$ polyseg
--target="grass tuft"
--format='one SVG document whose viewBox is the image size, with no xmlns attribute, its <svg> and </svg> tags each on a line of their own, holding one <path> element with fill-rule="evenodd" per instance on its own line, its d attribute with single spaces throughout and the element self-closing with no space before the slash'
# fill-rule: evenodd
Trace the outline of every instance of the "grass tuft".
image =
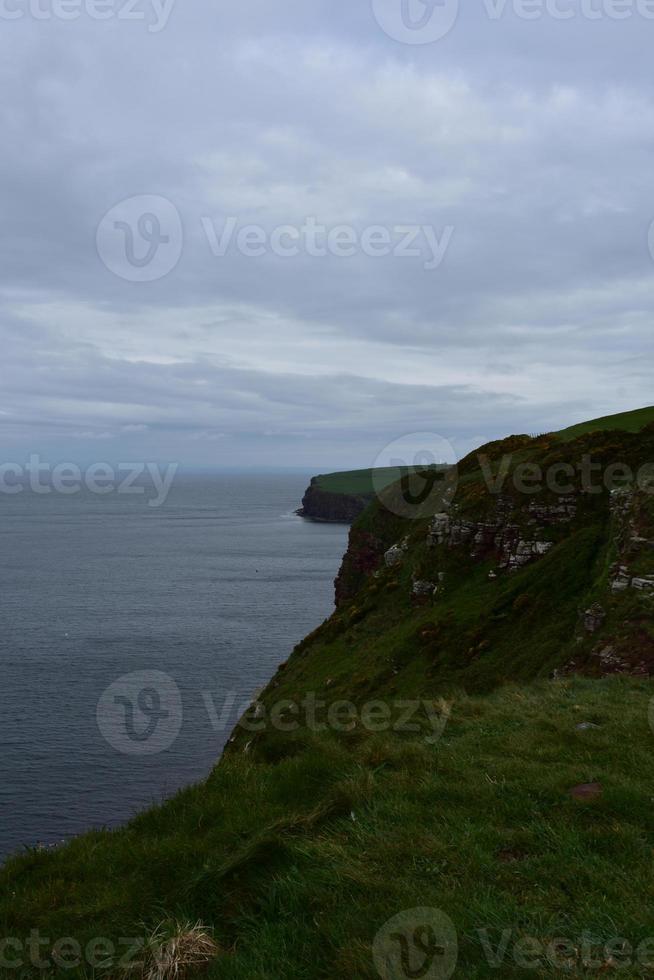
<svg viewBox="0 0 654 980">
<path fill-rule="evenodd" d="M 142 959 L 131 964 L 124 976 L 132 979 L 135 975 L 143 980 L 182 980 L 208 964 L 219 955 L 220 950 L 209 929 L 199 922 L 195 923 L 174 921 L 163 921 L 150 933 L 144 948 Z"/>
</svg>

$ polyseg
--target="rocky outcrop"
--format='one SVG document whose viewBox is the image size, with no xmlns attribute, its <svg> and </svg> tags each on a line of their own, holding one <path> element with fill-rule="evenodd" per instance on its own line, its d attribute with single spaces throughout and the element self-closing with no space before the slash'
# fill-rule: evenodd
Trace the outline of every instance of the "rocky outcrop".
<svg viewBox="0 0 654 980">
<path fill-rule="evenodd" d="M 439 592 L 439 585 L 433 581 L 420 579 L 414 579 L 412 585 L 412 598 L 415 603 L 420 604 L 426 603 L 434 597 Z"/>
<path fill-rule="evenodd" d="M 585 611 L 583 619 L 584 628 L 588 633 L 593 633 L 599 630 L 602 626 L 606 617 L 606 611 L 599 603 L 595 603 L 590 608 Z"/>
<path fill-rule="evenodd" d="M 553 542 L 540 537 L 538 527 L 530 537 L 521 526 L 508 520 L 506 516 L 507 505 L 498 500 L 496 515 L 492 519 L 484 521 L 464 520 L 447 513 L 437 514 L 432 521 L 428 534 L 427 543 L 429 547 L 445 546 L 452 548 L 466 546 L 472 559 L 478 560 L 495 555 L 500 569 L 515 570 L 546 554 L 553 546 Z M 557 507 L 548 509 L 542 506 L 539 511 L 546 515 L 548 523 L 571 520 L 575 513 L 568 508 Z"/>
<path fill-rule="evenodd" d="M 296 512 L 300 516 L 317 522 L 340 523 L 351 524 L 363 511 L 372 499 L 372 495 L 368 496 L 363 495 L 359 496 L 329 492 L 319 486 L 318 479 L 314 477 L 302 500 L 302 507 Z"/>
<path fill-rule="evenodd" d="M 654 576 L 639 574 L 633 568 L 641 563 L 644 554 L 648 559 L 654 549 L 654 539 L 648 536 L 651 532 L 651 526 L 642 513 L 642 494 L 625 490 L 614 490 L 611 495 L 611 512 L 615 527 L 615 539 L 618 558 L 610 567 L 610 589 L 613 594 L 623 593 L 630 589 L 645 593 L 654 594 Z"/>
<path fill-rule="evenodd" d="M 609 477 L 622 457 L 635 474 L 654 453 L 654 427 L 645 436 L 597 435 L 570 449 L 546 437 L 535 439 L 529 465 L 543 474 L 543 486 L 528 491 L 495 461 L 495 485 L 489 485 L 489 466 L 473 470 L 474 459 L 461 463 L 456 496 L 435 514 L 400 514 L 381 496 L 354 527 L 336 588 L 339 607 L 360 596 L 353 609 L 367 617 L 377 612 L 389 627 L 404 617 L 425 615 L 421 607 L 429 607 L 437 628 L 429 652 L 434 673 L 464 673 L 483 686 L 494 667 L 486 652 L 501 653 L 509 677 L 511 666 L 524 671 L 524 660 L 532 657 L 534 670 L 545 669 L 549 677 L 577 673 L 600 677 L 611 673 L 654 674 L 654 493 L 635 481 L 615 489 Z M 551 489 L 550 471 L 563 465 L 580 473 L 578 484 L 569 492 Z M 467 620 L 469 604 L 481 593 L 479 622 Z M 513 655 L 513 634 L 520 637 L 521 660 Z M 399 641 L 405 654 L 410 657 L 411 641 Z M 592 464 L 593 479 L 587 479 L 587 460 Z M 470 596 L 466 592 L 469 577 L 474 583 Z M 343 629 L 352 619 L 344 610 Z M 520 446 L 521 461 L 526 459 L 525 446 Z M 423 647 L 422 631 L 416 641 Z"/>
<path fill-rule="evenodd" d="M 558 524 L 564 524 L 573 520 L 577 513 L 577 505 L 574 497 L 560 497 L 557 503 L 548 505 L 540 504 L 534 501 L 530 502 L 528 509 L 528 515 L 532 524 L 541 524 L 550 526 Z"/>
<path fill-rule="evenodd" d="M 629 589 L 633 589 L 643 592 L 654 593 L 654 576 L 639 577 L 631 575 L 628 566 L 617 563 L 612 566 L 611 571 L 613 577 L 610 586 L 611 590 L 614 594 L 624 592 Z"/>
<path fill-rule="evenodd" d="M 401 541 L 395 544 L 384 554 L 384 561 L 387 567 L 392 567 L 401 563 L 408 549 L 408 537 L 406 537 Z"/>
</svg>

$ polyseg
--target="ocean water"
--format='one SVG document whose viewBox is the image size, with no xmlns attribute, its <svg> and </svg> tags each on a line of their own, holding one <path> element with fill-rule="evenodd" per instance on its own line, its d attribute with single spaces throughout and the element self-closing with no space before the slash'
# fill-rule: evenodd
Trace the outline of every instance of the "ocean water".
<svg viewBox="0 0 654 980">
<path fill-rule="evenodd" d="M 78 494 L 74 496 L 22 494 L 0 497 L 0 860 L 25 846 L 56 843 L 92 827 L 120 825 L 141 809 L 206 776 L 218 758 L 244 702 L 269 679 L 297 642 L 329 615 L 333 607 L 333 581 L 346 546 L 347 527 L 308 523 L 294 515 L 309 475 L 178 477 L 164 506 L 153 510 L 143 496 Z M 160 729 L 151 740 L 147 734 L 163 719 Z"/>
</svg>

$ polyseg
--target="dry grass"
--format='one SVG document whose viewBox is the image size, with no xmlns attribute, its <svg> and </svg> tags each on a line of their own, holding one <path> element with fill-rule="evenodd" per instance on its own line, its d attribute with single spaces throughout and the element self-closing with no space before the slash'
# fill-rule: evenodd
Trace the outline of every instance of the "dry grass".
<svg viewBox="0 0 654 980">
<path fill-rule="evenodd" d="M 145 946 L 142 960 L 134 965 L 129 975 L 134 976 L 134 969 L 142 980 L 183 980 L 191 970 L 200 968 L 216 958 L 220 951 L 209 930 L 199 922 L 193 925 L 189 922 L 162 922 L 150 935 Z"/>
</svg>

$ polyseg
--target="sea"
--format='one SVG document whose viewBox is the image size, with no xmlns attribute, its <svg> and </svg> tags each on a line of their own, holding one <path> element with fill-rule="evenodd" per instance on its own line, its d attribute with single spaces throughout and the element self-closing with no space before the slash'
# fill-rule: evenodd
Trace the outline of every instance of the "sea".
<svg viewBox="0 0 654 980">
<path fill-rule="evenodd" d="M 347 526 L 311 523 L 294 515 L 311 475 L 223 475 L 189 474 L 177 477 L 163 506 L 150 507 L 151 499 L 135 494 L 60 493 L 0 495 L 0 861 L 27 848 L 54 846 L 88 829 L 121 826 L 139 811 L 206 777 L 215 765 L 240 713 L 302 638 L 330 615 L 333 608 L 333 582 L 347 543 Z"/>
</svg>

